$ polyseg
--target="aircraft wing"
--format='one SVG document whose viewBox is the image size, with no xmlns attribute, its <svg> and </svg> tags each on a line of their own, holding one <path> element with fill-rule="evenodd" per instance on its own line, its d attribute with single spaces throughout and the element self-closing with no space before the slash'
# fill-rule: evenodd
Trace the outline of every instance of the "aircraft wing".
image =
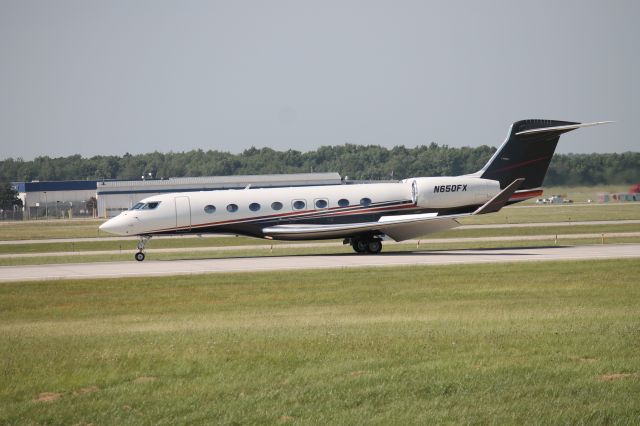
<svg viewBox="0 0 640 426">
<path fill-rule="evenodd" d="M 394 216 L 382 216 L 378 222 L 365 222 L 350 224 L 320 225 L 307 224 L 293 225 L 280 225 L 264 228 L 263 233 L 268 237 L 279 239 L 307 239 L 338 238 L 363 234 L 374 233 L 385 234 L 397 241 L 401 241 L 429 233 L 451 228 L 460 225 L 453 217 L 439 217 L 434 213 Z"/>
<path fill-rule="evenodd" d="M 370 233 L 385 234 L 398 242 L 431 233 L 456 227 L 460 224 L 456 219 L 467 216 L 491 213 L 500 210 L 525 179 L 517 179 L 489 201 L 472 213 L 439 216 L 435 213 L 383 216 L 377 222 L 363 222 L 359 223 L 327 225 L 301 224 L 280 225 L 264 228 L 263 232 L 266 237 L 278 239 L 309 239 L 338 238 Z"/>
</svg>

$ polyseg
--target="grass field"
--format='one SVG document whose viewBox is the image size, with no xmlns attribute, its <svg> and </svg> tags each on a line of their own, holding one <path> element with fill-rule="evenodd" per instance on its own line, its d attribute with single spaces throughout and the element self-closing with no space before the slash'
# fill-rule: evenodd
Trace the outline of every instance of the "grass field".
<svg viewBox="0 0 640 426">
<path fill-rule="evenodd" d="M 595 186 L 580 186 L 576 187 L 566 186 L 559 186 L 543 187 L 544 193 L 542 198 L 547 198 L 553 195 L 560 195 L 579 203 L 583 203 L 589 200 L 596 201 L 599 193 L 607 193 L 628 192 L 630 185 L 597 185 Z M 527 201 L 527 203 L 534 203 L 535 199 Z"/>
<path fill-rule="evenodd" d="M 541 205 L 516 205 L 504 208 L 498 212 L 490 214 L 465 218 L 460 221 L 464 224 L 502 224 L 563 222 L 614 220 L 640 219 L 640 203 L 605 204 Z"/>
<path fill-rule="evenodd" d="M 150 250 L 146 252 L 146 260 L 165 260 L 169 261 L 180 260 L 232 258 L 247 257 L 271 257 L 305 255 L 353 254 L 353 249 L 349 245 L 335 244 L 312 247 L 290 247 L 277 245 L 247 248 L 240 246 L 231 250 L 220 251 L 212 250 L 193 250 L 161 252 Z M 432 243 L 427 240 L 397 244 L 385 244 L 384 253 L 439 250 L 485 249 L 524 247 L 538 247 L 603 244 L 601 236 L 590 238 L 574 238 L 570 235 L 560 235 L 556 243 L 555 236 L 539 240 L 485 241 L 481 240 L 471 242 L 465 241 L 441 243 Z M 113 253 L 76 252 L 63 255 L 53 255 L 49 253 L 34 254 L 34 255 L 0 258 L 0 266 L 40 265 L 45 264 L 84 263 L 122 261 L 135 262 L 133 255 L 135 251 L 132 246 L 129 250 Z M 636 236 L 628 237 L 614 237 L 605 235 L 604 244 L 639 243 L 640 237 Z"/>
<path fill-rule="evenodd" d="M 0 254 L 17 253 L 22 253 L 76 251 L 119 250 L 135 249 L 137 245 L 137 240 L 103 240 L 97 239 L 93 241 L 65 242 L 49 242 L 43 243 L 39 242 L 26 244 L 0 244 Z M 267 245 L 280 244 L 283 242 L 245 237 L 186 238 L 177 236 L 171 238 L 155 239 L 151 239 L 147 246 L 149 248 L 171 248 L 220 247 L 254 245 Z M 640 226 L 636 226 L 637 230 Z"/>
<path fill-rule="evenodd" d="M 640 416 L 640 285 L 640 264 L 635 260 L 614 260 L 440 267 L 395 268 L 106 280 L 0 283 L 0 424 L 307 424 L 431 424 L 435 423 L 512 424 L 635 424 Z"/>
<path fill-rule="evenodd" d="M 454 229 L 429 235 L 421 239 L 426 242 L 434 238 L 451 238 L 512 236 L 566 234 L 595 233 L 640 232 L 640 224 L 613 224 L 562 226 L 554 226 L 523 228 L 477 229 Z M 59 252 L 78 252 L 108 250 L 131 250 L 136 248 L 136 242 L 131 240 L 98 240 L 94 241 L 33 243 L 16 245 L 12 244 L 0 244 L 0 254 L 44 253 Z M 186 238 L 176 237 L 165 239 L 153 239 L 147 244 L 148 249 L 181 248 L 222 247 L 256 245 L 262 245 L 267 246 L 283 244 L 297 244 L 294 242 L 271 241 L 262 239 L 243 237 L 195 238 Z M 336 242 L 340 242 L 343 240 L 330 240 Z M 307 240 L 300 243 L 308 243 Z"/>
<path fill-rule="evenodd" d="M 106 233 L 98 230 L 98 226 L 104 222 L 104 220 L 71 219 L 60 219 L 62 220 L 32 221 L 14 221 L 0 222 L 0 240 L 15 240 L 38 239 L 63 238 L 76 238 L 101 237 L 110 236 Z"/>
</svg>

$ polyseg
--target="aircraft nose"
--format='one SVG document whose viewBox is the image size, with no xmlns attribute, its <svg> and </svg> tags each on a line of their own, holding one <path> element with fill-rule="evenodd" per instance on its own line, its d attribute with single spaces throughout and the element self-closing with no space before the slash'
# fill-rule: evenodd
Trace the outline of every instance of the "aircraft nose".
<svg viewBox="0 0 640 426">
<path fill-rule="evenodd" d="M 125 235 L 129 234 L 129 228 L 125 222 L 120 217 L 116 217 L 111 219 L 99 226 L 99 229 L 108 233 L 118 235 Z"/>
</svg>

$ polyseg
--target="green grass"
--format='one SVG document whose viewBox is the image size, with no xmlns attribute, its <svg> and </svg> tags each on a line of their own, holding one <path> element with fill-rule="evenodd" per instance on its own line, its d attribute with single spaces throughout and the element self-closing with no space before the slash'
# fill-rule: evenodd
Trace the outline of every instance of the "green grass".
<svg viewBox="0 0 640 426">
<path fill-rule="evenodd" d="M 636 220 L 640 219 L 640 203 L 635 203 L 567 205 L 517 205 L 506 207 L 495 213 L 470 217 L 462 219 L 461 223 L 468 225 L 477 224 L 530 223 L 561 222 L 591 221 Z"/>
<path fill-rule="evenodd" d="M 430 234 L 424 237 L 425 241 L 431 238 L 452 238 L 475 237 L 496 237 L 525 236 L 562 234 L 601 233 L 626 232 L 640 232 L 640 224 L 613 224 L 591 225 L 555 226 L 534 227 L 481 229 L 452 229 L 447 231 Z"/>
<path fill-rule="evenodd" d="M 339 254 L 353 254 L 351 246 L 345 245 L 310 247 L 298 247 L 294 248 L 265 245 L 262 249 L 240 247 L 236 250 L 222 251 L 191 251 L 167 252 L 155 252 L 149 249 L 146 254 L 148 260 L 218 259 L 224 258 L 279 256 Z M 436 243 L 432 243 L 427 239 L 419 240 L 419 243 L 388 244 L 384 246 L 383 252 L 407 252 L 417 250 L 442 250 L 508 248 L 519 247 L 544 247 L 556 245 L 555 237 L 551 237 L 547 240 L 525 241 L 491 241 Z M 49 264 L 82 263 L 119 261 L 133 261 L 133 251 L 114 254 L 84 254 L 80 253 L 67 256 L 49 256 L 45 252 L 41 256 L 6 258 L 0 258 L 0 266 L 11 266 Z M 558 241 L 558 245 L 581 245 L 602 244 L 602 238 L 574 238 L 560 235 Z M 640 237 L 611 237 L 605 235 L 604 244 L 630 243 L 640 243 Z M 128 249 L 133 250 L 133 246 Z"/>
<path fill-rule="evenodd" d="M 135 249 L 137 245 L 137 240 L 122 240 L 106 241 L 97 239 L 93 241 L 66 242 L 15 244 L 0 244 L 0 254 L 40 253 L 63 252 L 74 252 L 108 250 L 124 250 Z M 146 247 L 151 248 L 187 248 L 210 247 L 221 247 L 255 245 L 267 245 L 280 244 L 283 242 L 245 237 L 226 237 L 204 238 L 184 238 L 176 235 L 176 237 L 163 239 L 151 239 L 148 243 Z"/>
<path fill-rule="evenodd" d="M 590 199 L 594 201 L 598 200 L 598 194 L 603 193 L 614 193 L 622 192 L 627 193 L 631 185 L 597 185 L 595 186 L 559 186 L 543 187 L 544 193 L 542 197 L 547 198 L 553 195 L 561 195 L 576 202 L 585 202 Z M 534 200 L 527 202 L 535 202 L 535 198 Z"/>
<path fill-rule="evenodd" d="M 0 284 L 0 424 L 216 424 L 294 423 L 333 424 L 532 424 L 633 424 L 640 417 L 640 309 L 639 262 L 632 260 L 425 267 L 212 275 L 181 277 L 10 283 Z M 50 402 L 37 401 L 44 392 L 52 393 Z"/>
<path fill-rule="evenodd" d="M 523 228 L 475 229 L 455 229 L 427 235 L 421 239 L 428 240 L 432 238 L 494 237 L 505 236 L 598 233 L 633 232 L 640 232 L 640 224 L 613 224 L 593 225 L 556 226 Z M 108 250 L 130 250 L 135 248 L 137 243 L 131 240 L 107 241 L 96 240 L 95 241 L 50 243 L 12 244 L 0 244 L 0 254 L 48 253 L 57 252 L 76 252 Z M 256 245 L 272 246 L 284 243 L 295 244 L 296 242 L 271 241 L 262 239 L 243 237 L 189 238 L 176 237 L 168 239 L 152 239 L 146 247 L 150 249 L 173 248 L 225 247 L 235 246 Z M 299 243 L 306 243 L 309 241 L 302 241 Z M 330 240 L 336 242 L 342 240 Z"/>
<path fill-rule="evenodd" d="M 0 240 L 16 240 L 39 239 L 62 238 L 76 238 L 105 237 L 110 235 L 98 229 L 99 225 L 105 222 L 102 220 L 80 219 L 62 219 L 60 220 L 44 220 L 0 222 Z"/>
<path fill-rule="evenodd" d="M 146 250 L 147 260 L 180 260 L 203 259 L 220 259 L 240 257 L 289 256 L 303 255 L 344 254 L 353 254 L 353 249 L 348 245 L 343 245 L 312 247 L 282 247 L 265 245 L 264 248 L 240 248 L 232 250 L 218 251 L 213 250 L 198 251 L 156 252 L 152 250 Z M 416 242 L 396 244 L 386 244 L 383 249 L 384 253 L 404 252 L 418 250 L 449 250 L 482 249 L 524 247 L 545 247 L 557 245 L 554 236 L 546 239 L 517 241 L 486 241 L 438 243 L 432 243 L 425 239 Z M 40 265 L 51 264 L 133 261 L 133 247 L 129 247 L 128 251 L 124 250 L 120 253 L 104 254 L 78 253 L 67 256 L 51 256 L 44 253 L 40 256 L 0 258 L 0 266 Z M 559 236 L 557 246 L 602 244 L 602 238 L 575 238 Z M 640 243 L 640 237 L 613 237 L 605 235 L 604 244 Z"/>
</svg>

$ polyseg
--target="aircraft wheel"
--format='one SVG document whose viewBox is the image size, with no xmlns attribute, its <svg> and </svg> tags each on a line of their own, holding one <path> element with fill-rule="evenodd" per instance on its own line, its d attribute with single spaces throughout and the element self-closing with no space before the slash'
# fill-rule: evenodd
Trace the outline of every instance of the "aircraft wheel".
<svg viewBox="0 0 640 426">
<path fill-rule="evenodd" d="M 142 252 L 137 252 L 135 255 L 135 260 L 139 261 L 143 261 L 145 258 L 145 254 Z"/>
<path fill-rule="evenodd" d="M 382 243 L 379 239 L 376 239 L 368 241 L 367 246 L 367 252 L 371 254 L 377 254 L 381 252 L 382 248 Z"/>
<path fill-rule="evenodd" d="M 352 246 L 355 252 L 360 253 L 365 253 L 367 250 L 367 241 L 357 238 L 359 239 L 354 239 L 352 242 Z"/>
</svg>

